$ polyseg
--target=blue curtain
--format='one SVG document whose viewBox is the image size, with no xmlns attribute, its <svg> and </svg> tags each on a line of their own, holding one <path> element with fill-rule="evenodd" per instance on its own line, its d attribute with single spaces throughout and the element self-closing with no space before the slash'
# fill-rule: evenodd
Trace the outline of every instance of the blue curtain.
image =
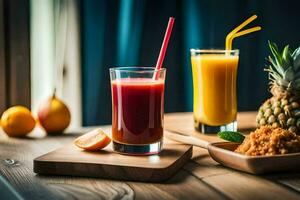
<svg viewBox="0 0 300 200">
<path fill-rule="evenodd" d="M 289 44 L 293 47 L 300 45 L 299 36 L 299 12 L 300 2 L 296 0 L 277 1 L 267 0 L 250 0 L 246 1 L 236 0 L 84 0 L 81 5 L 82 11 L 82 73 L 83 107 L 83 125 L 90 125 L 107 124 L 111 123 L 111 101 L 109 75 L 108 68 L 116 66 L 151 66 L 155 65 L 169 16 L 174 16 L 176 20 L 175 25 L 164 63 L 167 70 L 165 101 L 165 112 L 192 111 L 192 83 L 189 48 L 224 48 L 224 40 L 227 33 L 234 27 L 253 14 L 257 14 L 260 18 L 253 24 L 259 24 L 264 29 L 260 32 L 234 40 L 233 47 L 240 49 L 240 58 L 238 74 L 238 107 L 240 111 L 247 110 L 256 110 L 263 101 L 269 96 L 267 75 L 263 70 L 266 63 L 265 58 L 269 54 L 267 46 L 267 40 L 272 40 L 280 45 Z"/>
</svg>

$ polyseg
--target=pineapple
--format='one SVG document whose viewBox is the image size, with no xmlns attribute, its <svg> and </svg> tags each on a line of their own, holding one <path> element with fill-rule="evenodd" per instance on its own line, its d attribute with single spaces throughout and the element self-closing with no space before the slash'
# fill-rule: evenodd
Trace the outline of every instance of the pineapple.
<svg viewBox="0 0 300 200">
<path fill-rule="evenodd" d="M 269 99 L 264 102 L 259 109 L 258 114 L 256 118 L 257 126 L 270 125 L 274 127 L 280 127 L 288 130 L 297 134 L 300 134 L 300 46 L 292 52 L 288 45 L 283 48 L 282 54 L 279 50 L 276 44 L 269 41 L 269 47 L 273 57 L 269 56 L 268 60 L 270 64 L 268 68 L 264 70 L 268 71 L 269 75 L 270 83 L 270 90 L 273 96 Z"/>
</svg>

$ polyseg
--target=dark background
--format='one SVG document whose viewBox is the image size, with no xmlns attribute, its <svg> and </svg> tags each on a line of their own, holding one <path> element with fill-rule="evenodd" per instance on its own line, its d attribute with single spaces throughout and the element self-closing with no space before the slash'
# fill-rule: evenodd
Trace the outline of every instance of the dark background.
<svg viewBox="0 0 300 200">
<path fill-rule="evenodd" d="M 233 47 L 241 50 L 238 73 L 238 111 L 257 110 L 260 104 L 270 95 L 268 91 L 268 75 L 262 70 L 267 63 L 265 59 L 269 54 L 267 43 L 268 40 L 274 41 L 280 46 L 288 44 L 295 49 L 300 43 L 300 36 L 299 15 L 300 1 L 294 0 L 247 0 L 181 0 L 84 0 L 81 5 L 82 25 L 82 48 L 83 116 L 83 125 L 111 124 L 111 100 L 108 68 L 115 66 L 153 66 L 156 62 L 169 16 L 174 16 L 176 20 L 169 46 L 164 63 L 167 73 L 165 97 L 165 112 L 192 111 L 192 81 L 189 48 L 224 48 L 225 37 L 231 30 L 253 14 L 258 14 L 258 19 L 252 22 L 250 26 L 260 25 L 263 30 L 234 40 Z"/>
</svg>

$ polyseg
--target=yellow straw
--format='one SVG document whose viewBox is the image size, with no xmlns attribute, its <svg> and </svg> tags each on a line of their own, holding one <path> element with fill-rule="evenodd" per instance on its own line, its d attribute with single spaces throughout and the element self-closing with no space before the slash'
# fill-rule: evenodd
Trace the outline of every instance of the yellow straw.
<svg viewBox="0 0 300 200">
<path fill-rule="evenodd" d="M 232 45 L 228 43 L 232 42 L 231 38 L 240 30 L 250 23 L 257 18 L 257 15 L 254 15 L 252 16 L 246 20 L 241 24 L 229 33 L 226 37 L 226 50 L 230 50 Z"/>
<path fill-rule="evenodd" d="M 259 26 L 255 26 L 257 27 L 250 28 L 239 32 L 235 34 L 232 38 L 238 37 L 243 35 L 251 33 L 257 31 L 261 30 L 261 27 Z"/>
<path fill-rule="evenodd" d="M 232 48 L 232 42 L 234 38 L 238 37 L 254 32 L 261 30 L 261 27 L 260 26 L 256 26 L 256 27 L 251 28 L 235 33 L 232 37 L 228 39 L 226 48 L 227 50 L 231 50 Z"/>
</svg>

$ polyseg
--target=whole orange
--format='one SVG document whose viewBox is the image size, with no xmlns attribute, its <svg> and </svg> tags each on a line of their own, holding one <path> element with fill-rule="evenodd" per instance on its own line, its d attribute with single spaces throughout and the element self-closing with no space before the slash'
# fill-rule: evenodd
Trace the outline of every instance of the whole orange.
<svg viewBox="0 0 300 200">
<path fill-rule="evenodd" d="M 2 128 L 7 134 L 8 136 L 15 137 L 21 137 L 26 135 L 30 132 L 32 131 L 35 126 L 36 122 L 30 111 L 25 107 L 21 106 L 15 106 L 6 110 L 3 114 L 1 118 L 1 122 Z"/>
<path fill-rule="evenodd" d="M 39 124 L 44 128 L 46 132 L 50 134 L 53 133 L 61 133 L 69 126 L 71 119 L 71 115 L 69 110 L 62 100 L 58 99 L 54 94 L 53 96 L 47 99 L 43 102 L 42 103 L 38 110 L 38 114 Z"/>
</svg>

